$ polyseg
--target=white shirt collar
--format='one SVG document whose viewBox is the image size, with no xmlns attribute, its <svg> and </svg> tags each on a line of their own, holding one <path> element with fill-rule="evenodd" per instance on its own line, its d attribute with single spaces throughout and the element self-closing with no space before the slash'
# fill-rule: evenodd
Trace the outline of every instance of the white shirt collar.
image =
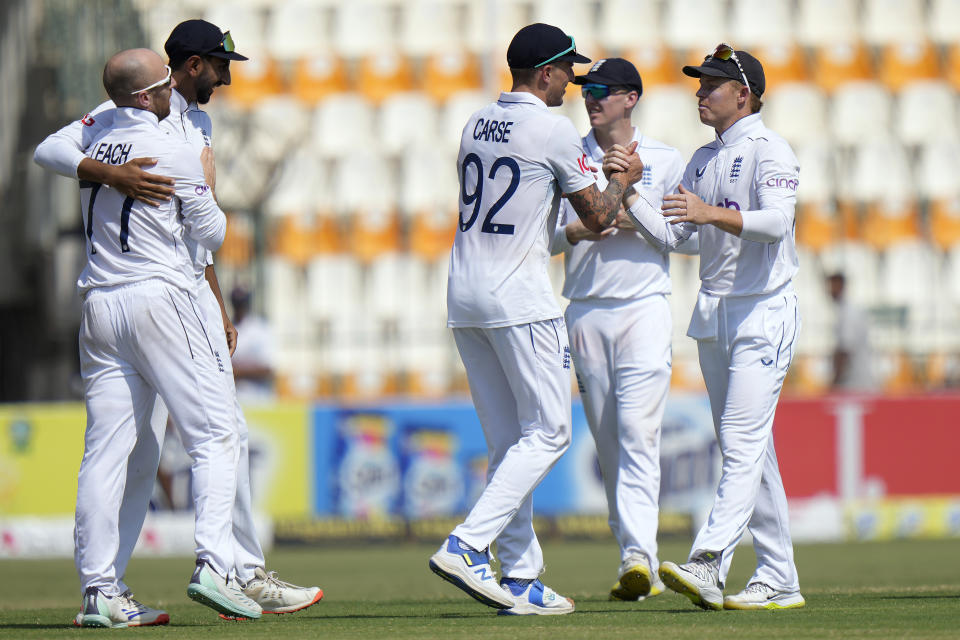
<svg viewBox="0 0 960 640">
<path fill-rule="evenodd" d="M 519 92 L 501 92 L 498 102 L 513 103 L 525 103 L 547 109 L 547 105 L 540 99 L 531 93 L 521 91 Z"/>
<path fill-rule="evenodd" d="M 146 123 L 159 128 L 159 121 L 157 117 L 153 112 L 135 107 L 124 106 L 117 108 L 117 114 L 115 118 L 115 122 L 125 124 Z"/>
<path fill-rule="evenodd" d="M 175 112 L 179 114 L 182 114 L 191 109 L 198 109 L 197 102 L 189 103 L 183 95 L 175 88 L 171 92 L 171 112 Z"/>
<path fill-rule="evenodd" d="M 721 146 L 726 146 L 731 145 L 753 136 L 758 131 L 763 130 L 763 125 L 759 113 L 755 113 L 746 116 L 738 120 L 725 131 L 721 134 L 717 132 L 716 139 Z"/>
</svg>

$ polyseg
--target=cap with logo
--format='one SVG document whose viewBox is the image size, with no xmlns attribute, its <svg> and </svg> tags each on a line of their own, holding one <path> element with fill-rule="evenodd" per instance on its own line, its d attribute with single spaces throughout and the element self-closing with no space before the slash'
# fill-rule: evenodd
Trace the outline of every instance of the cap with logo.
<svg viewBox="0 0 960 640">
<path fill-rule="evenodd" d="M 684 74 L 691 77 L 698 78 L 703 75 L 726 78 L 742 81 L 746 78 L 750 91 L 759 97 L 763 94 L 765 87 L 765 77 L 762 65 L 756 58 L 746 51 L 734 50 L 726 45 L 720 45 L 714 53 L 707 56 L 702 64 L 696 66 L 688 65 L 681 68 Z M 726 53 L 724 57 L 719 56 Z"/>
<path fill-rule="evenodd" d="M 576 63 L 582 63 L 591 62 L 590 58 L 577 53 L 575 41 L 573 37 L 566 34 L 557 27 L 542 23 L 535 23 L 524 27 L 515 34 L 507 50 L 507 59 L 509 67 L 515 69 L 539 68 L 549 63 L 561 61 L 568 61 Z"/>
<path fill-rule="evenodd" d="M 642 94 L 642 82 L 641 77 L 635 66 L 627 60 L 622 58 L 606 58 L 597 61 L 585 75 L 575 76 L 574 83 L 579 85 L 590 84 L 596 84 L 610 86 L 626 86 L 637 90 L 638 94 Z"/>
<path fill-rule="evenodd" d="M 234 50 L 234 44 L 229 31 L 223 32 L 216 26 L 209 22 L 199 19 L 193 19 L 182 22 L 175 27 L 165 43 L 164 48 L 168 56 L 171 60 L 187 58 L 191 55 L 210 56 L 239 61 L 249 60 L 246 56 L 241 55 Z"/>
</svg>

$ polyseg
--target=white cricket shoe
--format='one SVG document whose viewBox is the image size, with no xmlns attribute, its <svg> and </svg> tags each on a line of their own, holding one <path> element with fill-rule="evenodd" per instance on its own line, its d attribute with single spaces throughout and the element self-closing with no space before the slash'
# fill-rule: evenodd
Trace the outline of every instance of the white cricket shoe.
<svg viewBox="0 0 960 640">
<path fill-rule="evenodd" d="M 80 611 L 75 618 L 74 625 L 84 627 L 119 628 L 127 627 L 164 625 L 169 623 L 169 615 L 164 611 L 150 608 L 132 598 L 132 593 L 128 592 L 114 597 L 107 596 L 95 587 L 91 587 L 86 590 Z"/>
<path fill-rule="evenodd" d="M 779 591 L 762 582 L 751 582 L 744 590 L 737 594 L 724 597 L 723 605 L 724 609 L 749 610 L 766 609 L 770 610 L 777 609 L 799 608 L 805 606 L 805 601 L 799 591 Z"/>
<path fill-rule="evenodd" d="M 187 589 L 188 596 L 199 603 L 212 608 L 228 617 L 255 619 L 261 617 L 262 607 L 245 595 L 234 579 L 226 580 L 210 567 L 206 561 L 197 560 L 197 565 Z"/>
<path fill-rule="evenodd" d="M 486 553 L 462 545 L 459 538 L 451 534 L 429 561 L 429 566 L 432 571 L 480 602 L 488 606 L 500 609 L 509 609 L 516 604 L 514 597 L 498 584 Z"/>
<path fill-rule="evenodd" d="M 533 580 L 519 580 L 512 578 L 504 578 L 501 582 L 501 587 L 515 598 L 516 603 L 512 608 L 498 610 L 498 615 L 559 615 L 572 613 L 575 609 L 574 600 L 560 595 L 537 579 Z"/>
<path fill-rule="evenodd" d="M 706 553 L 686 563 L 680 565 L 670 562 L 661 563 L 659 574 L 664 583 L 672 590 L 689 598 L 695 605 L 707 610 L 721 610 L 724 602 L 716 564 L 716 556 L 711 553 Z"/>
<path fill-rule="evenodd" d="M 318 587 L 300 587 L 277 579 L 276 572 L 266 572 L 263 568 L 257 567 L 254 571 L 256 576 L 243 587 L 243 593 L 252 600 L 261 606 L 263 613 L 280 614 L 296 612 L 306 608 L 320 601 L 323 596 L 323 591 Z"/>
</svg>

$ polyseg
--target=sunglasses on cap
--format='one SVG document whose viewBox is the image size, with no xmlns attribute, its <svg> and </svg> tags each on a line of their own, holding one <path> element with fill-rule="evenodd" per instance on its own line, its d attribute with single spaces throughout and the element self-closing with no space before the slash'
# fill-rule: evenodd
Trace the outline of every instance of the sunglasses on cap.
<svg viewBox="0 0 960 640">
<path fill-rule="evenodd" d="M 734 50 L 729 44 L 722 43 L 717 46 L 715 51 L 705 57 L 705 60 L 715 59 L 723 61 L 733 60 L 738 68 L 745 86 L 750 87 L 749 82 L 742 66 Z"/>
<path fill-rule="evenodd" d="M 567 54 L 572 53 L 576 53 L 576 47 L 575 40 L 573 36 L 569 36 L 571 41 L 571 46 L 550 58 L 538 64 L 534 65 L 534 68 L 538 68 L 548 64 Z"/>
<path fill-rule="evenodd" d="M 235 45 L 229 30 L 223 33 L 223 37 L 219 45 L 225 52 L 230 53 L 235 52 Z"/>
<path fill-rule="evenodd" d="M 172 72 L 170 65 L 164 65 L 166 71 L 166 75 L 163 79 L 152 84 L 142 89 L 131 92 L 131 95 L 141 94 L 156 88 L 164 86 L 171 82 Z"/>
</svg>

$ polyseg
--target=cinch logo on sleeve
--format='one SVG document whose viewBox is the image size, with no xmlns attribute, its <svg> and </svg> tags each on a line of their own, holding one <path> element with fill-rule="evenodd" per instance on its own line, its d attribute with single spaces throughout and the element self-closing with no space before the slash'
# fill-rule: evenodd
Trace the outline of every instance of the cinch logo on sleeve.
<svg viewBox="0 0 960 640">
<path fill-rule="evenodd" d="M 208 192 L 209 190 L 209 186 L 204 184 L 205 185 L 199 185 L 195 187 L 195 191 L 196 195 L 200 196 Z"/>
<path fill-rule="evenodd" d="M 797 190 L 799 183 L 798 179 L 782 177 L 778 177 L 774 178 L 771 178 L 766 181 L 765 185 L 769 187 L 780 188 L 785 188 L 793 191 Z"/>
</svg>

